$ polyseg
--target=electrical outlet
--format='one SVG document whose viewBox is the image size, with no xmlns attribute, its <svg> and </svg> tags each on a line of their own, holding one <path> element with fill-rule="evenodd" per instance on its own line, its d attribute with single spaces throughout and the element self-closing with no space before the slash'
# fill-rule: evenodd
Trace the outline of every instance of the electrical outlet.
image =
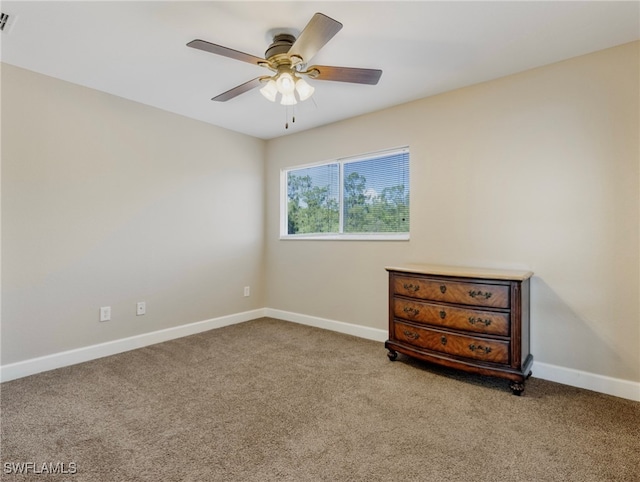
<svg viewBox="0 0 640 482">
<path fill-rule="evenodd" d="M 100 307 L 100 322 L 110 321 L 111 317 L 111 307 L 109 306 L 103 306 L 105 307 Z"/>
<path fill-rule="evenodd" d="M 250 286 L 245 286 L 244 289 L 244 297 L 249 297 L 250 295 Z"/>
<path fill-rule="evenodd" d="M 145 315 L 146 311 L 146 302 L 142 301 L 137 303 L 136 311 L 136 315 L 138 316 Z"/>
</svg>

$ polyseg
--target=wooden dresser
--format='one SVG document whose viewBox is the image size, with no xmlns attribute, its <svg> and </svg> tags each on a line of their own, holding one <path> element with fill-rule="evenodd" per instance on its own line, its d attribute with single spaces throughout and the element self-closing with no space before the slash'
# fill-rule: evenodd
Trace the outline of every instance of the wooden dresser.
<svg viewBox="0 0 640 482">
<path fill-rule="evenodd" d="M 386 267 L 389 274 L 389 338 L 385 343 L 390 361 L 396 360 L 398 352 L 427 361 L 479 374 L 504 378 L 511 381 L 510 388 L 516 396 L 523 392 L 525 379 L 530 376 L 533 358 L 530 353 L 529 328 L 529 281 L 533 273 L 525 271 L 482 269 L 429 265 L 411 265 L 403 267 Z"/>
</svg>

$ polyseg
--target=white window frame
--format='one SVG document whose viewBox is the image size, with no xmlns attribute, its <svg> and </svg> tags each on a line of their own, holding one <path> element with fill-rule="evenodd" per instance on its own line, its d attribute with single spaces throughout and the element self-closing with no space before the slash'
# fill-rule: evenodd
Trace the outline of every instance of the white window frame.
<svg viewBox="0 0 640 482">
<path fill-rule="evenodd" d="M 398 153 L 409 153 L 409 146 L 402 147 L 373 152 L 366 154 L 288 167 L 281 169 L 280 174 L 280 240 L 349 240 L 360 241 L 364 240 L 371 241 L 410 241 L 410 232 L 404 233 L 328 233 L 288 234 L 288 204 L 287 175 L 289 171 L 332 164 L 340 164 L 339 175 L 339 205 L 339 226 L 343 227 L 344 220 L 343 197 L 342 193 L 344 188 L 343 183 L 344 170 L 342 166 L 347 163 L 355 162 Z M 411 190 L 409 186 L 409 195 L 411 198 Z M 409 202 L 409 209 L 411 212 L 411 202 Z M 411 165 L 411 159 L 409 155 L 409 165 Z"/>
</svg>

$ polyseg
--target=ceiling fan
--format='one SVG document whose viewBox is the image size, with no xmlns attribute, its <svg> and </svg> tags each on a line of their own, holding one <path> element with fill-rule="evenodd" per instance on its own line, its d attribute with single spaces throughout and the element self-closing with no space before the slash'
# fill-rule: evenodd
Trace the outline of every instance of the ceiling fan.
<svg viewBox="0 0 640 482">
<path fill-rule="evenodd" d="M 262 85 L 260 92 L 270 101 L 275 102 L 278 94 L 281 94 L 281 105 L 295 105 L 298 99 L 304 101 L 313 95 L 314 89 L 303 77 L 316 80 L 325 80 L 374 85 L 378 83 L 382 70 L 357 68 L 313 65 L 308 67 L 309 60 L 343 27 L 341 23 L 321 13 L 316 13 L 297 38 L 290 29 L 275 29 L 269 32 L 273 35 L 273 41 L 267 49 L 263 58 L 198 39 L 189 42 L 187 46 L 267 68 L 272 71 L 272 75 L 258 77 L 235 87 L 211 99 L 215 101 L 225 102 Z"/>
</svg>

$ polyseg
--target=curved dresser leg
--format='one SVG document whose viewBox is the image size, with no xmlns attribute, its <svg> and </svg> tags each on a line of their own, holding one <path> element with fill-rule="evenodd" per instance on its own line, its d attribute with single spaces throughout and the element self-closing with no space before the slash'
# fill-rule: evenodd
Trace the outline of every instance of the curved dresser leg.
<svg viewBox="0 0 640 482">
<path fill-rule="evenodd" d="M 390 361 L 395 361 L 397 358 L 398 354 L 396 351 L 389 349 L 389 351 L 387 354 L 388 357 Z"/>
</svg>

